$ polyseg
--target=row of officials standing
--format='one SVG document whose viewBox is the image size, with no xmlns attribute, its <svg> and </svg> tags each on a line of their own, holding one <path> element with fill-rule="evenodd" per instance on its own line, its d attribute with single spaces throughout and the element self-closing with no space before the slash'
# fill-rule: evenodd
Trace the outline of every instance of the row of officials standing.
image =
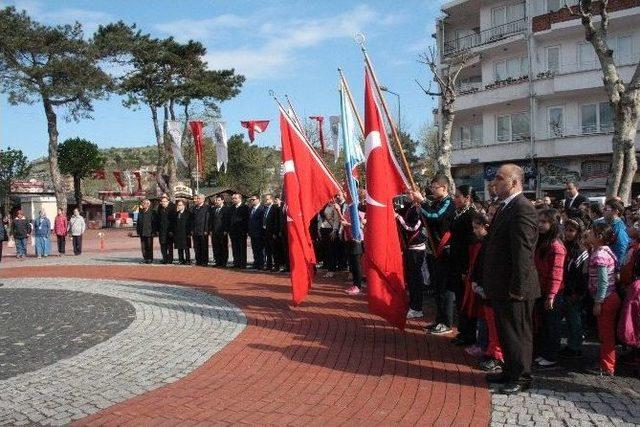
<svg viewBox="0 0 640 427">
<path fill-rule="evenodd" d="M 140 238 L 143 262 L 149 264 L 153 262 L 153 241 L 156 236 L 159 241 L 163 264 L 171 264 L 174 260 L 174 250 L 178 250 L 178 260 L 180 264 L 191 264 L 191 247 L 194 251 L 196 265 L 205 266 L 210 262 L 209 241 L 212 249 L 214 266 L 226 267 L 229 260 L 229 242 L 231 243 L 233 268 L 247 268 L 247 236 L 250 240 L 254 260 L 252 268 L 263 270 L 288 270 L 288 255 L 286 251 L 286 221 L 284 217 L 286 208 L 279 198 L 271 195 L 265 195 L 262 202 L 259 196 L 250 196 L 248 205 L 244 203 L 242 195 L 236 193 L 231 196 L 231 203 L 227 203 L 223 194 L 215 195 L 208 205 L 204 195 L 196 195 L 190 207 L 184 200 L 179 200 L 173 205 L 167 196 L 162 196 L 156 209 L 152 209 L 150 200 L 146 199 L 141 202 L 137 223 L 137 233 Z"/>
</svg>

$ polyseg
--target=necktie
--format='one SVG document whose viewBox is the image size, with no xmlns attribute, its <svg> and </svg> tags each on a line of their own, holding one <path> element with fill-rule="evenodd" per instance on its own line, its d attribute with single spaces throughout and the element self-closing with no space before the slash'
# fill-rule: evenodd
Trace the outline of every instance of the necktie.
<svg viewBox="0 0 640 427">
<path fill-rule="evenodd" d="M 499 215 L 502 211 L 505 206 L 505 202 L 501 202 L 495 214 L 494 215 L 493 219 L 491 223 L 494 224 L 497 219 Z"/>
</svg>

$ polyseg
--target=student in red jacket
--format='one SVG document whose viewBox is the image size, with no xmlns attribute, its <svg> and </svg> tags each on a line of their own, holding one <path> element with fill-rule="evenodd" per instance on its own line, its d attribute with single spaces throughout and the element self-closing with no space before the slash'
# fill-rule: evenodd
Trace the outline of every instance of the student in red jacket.
<svg viewBox="0 0 640 427">
<path fill-rule="evenodd" d="M 539 323 L 535 341 L 538 356 L 535 360 L 537 367 L 549 367 L 558 364 L 561 336 L 560 332 L 561 326 L 561 315 L 560 304 L 556 301 L 558 293 L 563 289 L 564 266 L 566 255 L 566 249 L 560 238 L 557 210 L 552 209 L 540 211 L 538 224 L 539 236 L 534 256 L 534 260 L 538 275 L 542 295 L 536 303 L 535 309 Z"/>
</svg>

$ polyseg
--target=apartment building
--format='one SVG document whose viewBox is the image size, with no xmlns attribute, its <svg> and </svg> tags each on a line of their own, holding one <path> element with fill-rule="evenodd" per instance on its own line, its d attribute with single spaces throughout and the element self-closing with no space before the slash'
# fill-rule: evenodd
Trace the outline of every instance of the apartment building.
<svg viewBox="0 0 640 427">
<path fill-rule="evenodd" d="M 467 183 L 482 192 L 495 175 L 497 165 L 504 162 L 514 162 L 524 167 L 526 175 L 525 192 L 531 197 L 546 195 L 561 197 L 566 180 L 576 180 L 585 194 L 600 195 L 604 193 L 611 166 L 612 112 L 603 87 L 601 70 L 593 48 L 585 41 L 582 23 L 564 8 L 566 0 L 452 0 L 442 5 L 443 16 L 437 22 L 435 37 L 438 45 L 440 66 L 464 50 L 472 56 L 460 75 L 454 127 L 452 161 L 454 178 L 458 184 Z M 622 78 L 628 83 L 640 58 L 640 0 L 610 0 L 609 42 Z"/>
</svg>

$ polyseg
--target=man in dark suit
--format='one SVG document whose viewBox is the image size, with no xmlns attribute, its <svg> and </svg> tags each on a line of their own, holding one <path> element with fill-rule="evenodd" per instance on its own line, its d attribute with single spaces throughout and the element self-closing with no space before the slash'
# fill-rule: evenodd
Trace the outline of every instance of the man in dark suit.
<svg viewBox="0 0 640 427">
<path fill-rule="evenodd" d="M 274 199 L 274 206 L 278 207 L 280 214 L 280 232 L 278 236 L 276 246 L 277 248 L 274 262 L 283 266 L 280 271 L 286 272 L 290 271 L 290 266 L 288 242 L 287 215 L 287 205 L 280 197 L 276 196 Z"/>
<path fill-rule="evenodd" d="M 141 203 L 136 226 L 136 230 L 141 242 L 141 249 L 143 257 L 142 263 L 147 264 L 153 263 L 153 237 L 157 230 L 157 217 L 155 212 L 150 208 L 151 204 L 150 200 L 144 199 Z"/>
<path fill-rule="evenodd" d="M 264 228 L 263 230 L 264 211 L 261 205 L 259 196 L 254 195 L 249 198 L 250 207 L 249 228 L 249 234 L 253 255 L 254 262 L 253 263 L 253 269 L 261 270 L 264 265 Z"/>
<path fill-rule="evenodd" d="M 564 207 L 567 214 L 569 218 L 573 218 L 580 217 L 581 214 L 580 207 L 583 203 L 588 203 L 588 199 L 580 193 L 576 183 L 569 180 L 566 184 L 566 197 L 564 203 Z"/>
<path fill-rule="evenodd" d="M 281 257 L 278 256 L 278 247 L 281 230 L 281 211 L 274 203 L 272 195 L 268 194 L 264 196 L 264 204 L 263 209 L 264 213 L 263 218 L 263 222 L 265 257 L 266 269 L 269 270 L 279 271 L 281 264 Z"/>
<path fill-rule="evenodd" d="M 204 205 L 205 199 L 204 195 L 200 194 L 196 198 L 196 203 L 192 209 L 192 233 L 194 245 L 194 249 L 196 261 L 196 265 L 201 266 L 206 266 L 208 263 L 209 254 L 208 253 L 208 240 L 210 215 L 209 206 Z"/>
<path fill-rule="evenodd" d="M 168 197 L 164 195 L 160 199 L 160 204 L 157 209 L 158 235 L 162 257 L 162 264 L 169 264 L 173 263 L 174 238 L 175 220 L 175 210 L 174 206 L 170 205 Z"/>
<path fill-rule="evenodd" d="M 233 257 L 233 264 L 234 268 L 245 268 L 247 257 L 247 235 L 249 226 L 250 208 L 246 205 L 242 203 L 242 196 L 238 193 L 232 194 L 232 202 L 233 204 L 230 208 L 230 215 L 229 234 L 231 241 Z"/>
<path fill-rule="evenodd" d="M 228 238 L 230 215 L 229 208 L 224 205 L 224 198 L 221 194 L 214 197 L 214 204 L 211 209 L 211 239 L 215 265 L 218 267 L 226 267 L 228 260 Z"/>
<path fill-rule="evenodd" d="M 538 219 L 536 209 L 522 193 L 524 177 L 523 169 L 513 164 L 506 164 L 499 168 L 494 181 L 497 195 L 501 202 L 492 222 L 489 233 L 486 239 L 483 270 L 484 288 L 494 310 L 499 340 L 504 354 L 504 368 L 502 374 L 488 374 L 487 382 L 502 384 L 501 393 L 512 394 L 527 389 L 531 383 L 531 371 L 533 344 L 532 317 L 534 302 L 541 294 L 533 258 L 538 234 L 537 225 Z"/>
</svg>

